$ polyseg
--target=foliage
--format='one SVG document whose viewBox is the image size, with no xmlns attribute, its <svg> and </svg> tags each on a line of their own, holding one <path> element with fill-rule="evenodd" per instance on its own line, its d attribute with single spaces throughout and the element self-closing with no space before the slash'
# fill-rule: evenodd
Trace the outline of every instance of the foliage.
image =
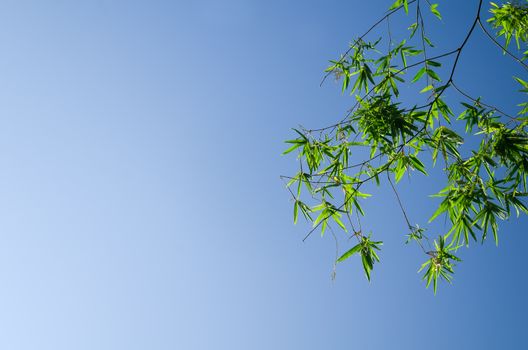
<svg viewBox="0 0 528 350">
<path fill-rule="evenodd" d="M 359 238 L 359 243 L 341 256 L 336 262 L 341 262 L 347 259 L 358 252 L 361 256 L 363 267 L 367 278 L 370 282 L 370 272 L 373 268 L 374 261 L 381 261 L 375 251 L 376 250 L 380 250 L 379 246 L 383 244 L 381 241 L 370 241 L 370 235 L 366 237 L 362 235 L 360 239 Z"/>
<path fill-rule="evenodd" d="M 360 255 L 366 276 L 369 281 L 374 263 L 380 260 L 377 253 L 383 242 L 371 240 L 371 234 L 366 235 L 361 228 L 361 217 L 365 215 L 361 202 L 371 194 L 362 192 L 367 183 L 390 184 L 407 225 L 407 242 L 416 242 L 428 259 L 420 269 L 428 287 L 432 281 L 436 294 L 438 279 L 451 282 L 454 263 L 461 261 L 453 253 L 462 246 L 469 246 L 472 241 L 483 241 L 491 234 L 498 245 L 499 221 L 507 219 L 512 214 L 528 213 L 528 208 L 524 201 L 527 194 L 528 154 L 528 101 L 521 104 L 517 115 L 510 115 L 476 97 L 470 96 L 457 85 L 456 72 L 459 59 L 475 31 L 479 29 L 502 51 L 516 61 L 525 73 L 528 69 L 524 59 L 528 58 L 528 1 L 490 5 L 490 19 L 481 20 L 483 1 L 479 1 L 467 32 L 460 39 L 460 45 L 455 49 L 431 56 L 429 52 L 434 45 L 426 33 L 424 7 L 437 18 L 442 18 L 438 5 L 418 0 L 397 0 L 385 15 L 363 35 L 356 39 L 339 59 L 331 61 L 324 78 L 332 74 L 342 81 L 342 91 L 354 95 L 356 101 L 345 118 L 336 124 L 319 129 L 294 128 L 297 137 L 286 142 L 291 146 L 283 153 L 298 152 L 299 172 L 292 177 L 284 176 L 294 204 L 293 215 L 296 223 L 300 212 L 313 226 L 305 239 L 320 227 L 322 235 L 328 227 L 335 225 L 357 239 L 358 243 L 336 260 L 341 263 L 354 255 Z M 425 229 L 411 223 L 395 186 L 404 176 L 416 171 L 426 175 L 440 160 L 446 175 L 445 188 L 435 195 L 442 200 L 428 222 L 442 216 L 449 220 L 448 229 L 431 244 Z M 386 38 L 389 49 L 382 51 L 383 40 L 369 41 L 366 36 L 376 27 L 401 10 L 409 14 L 413 6 L 416 11 L 406 39 L 395 42 L 389 28 Z M 418 93 L 424 104 L 404 105 L 400 95 L 401 86 L 414 86 L 419 83 L 426 86 Z M 448 88 L 461 95 L 461 112 L 454 114 L 457 107 L 443 97 Z M 524 95 L 528 93 L 528 82 L 520 77 L 514 77 Z M 447 69 L 442 68 L 447 57 L 453 60 Z M 353 162 L 358 157 L 365 157 L 360 162 Z"/>
</svg>

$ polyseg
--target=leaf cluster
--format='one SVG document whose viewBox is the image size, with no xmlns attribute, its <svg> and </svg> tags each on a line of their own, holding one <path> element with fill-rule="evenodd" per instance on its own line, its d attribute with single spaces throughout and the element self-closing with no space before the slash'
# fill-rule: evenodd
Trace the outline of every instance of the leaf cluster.
<svg viewBox="0 0 528 350">
<path fill-rule="evenodd" d="M 491 234 L 498 245 L 499 222 L 528 211 L 525 199 L 528 194 L 528 101 L 520 104 L 518 114 L 514 116 L 504 113 L 500 108 L 484 103 L 480 97 L 472 97 L 455 84 L 457 63 L 475 29 L 480 21 L 481 0 L 471 26 L 458 48 L 431 57 L 427 50 L 434 45 L 427 36 L 420 1 L 396 0 L 385 18 L 402 9 L 408 14 L 410 5 L 416 6 L 416 17 L 409 27 L 409 36 L 397 42 L 392 34 L 369 42 L 364 35 L 355 40 L 345 54 L 333 61 L 326 71 L 341 79 L 341 90 L 354 96 L 355 102 L 344 119 L 335 124 L 318 129 L 295 128 L 296 137 L 287 141 L 290 146 L 283 154 L 298 153 L 299 171 L 292 177 L 284 176 L 293 201 L 293 214 L 295 224 L 300 214 L 313 225 L 305 239 L 319 227 L 322 235 L 334 225 L 359 242 L 336 260 L 341 262 L 356 254 L 360 254 L 366 277 L 370 280 L 374 263 L 379 261 L 378 253 L 382 242 L 362 233 L 362 219 L 365 215 L 363 201 L 372 196 L 363 189 L 368 184 L 389 185 L 395 195 L 407 227 L 401 231 L 408 236 L 407 242 L 416 242 L 428 259 L 421 267 L 427 287 L 432 282 L 436 294 L 438 279 L 452 281 L 454 262 L 461 261 L 453 252 L 475 241 L 483 242 Z M 433 196 L 441 199 L 429 222 L 441 217 L 448 219 L 446 230 L 435 240 L 433 250 L 425 230 L 411 221 L 396 187 L 403 177 L 420 173 L 426 176 L 440 162 L 445 176 L 445 187 Z M 503 48 L 507 48 L 512 38 L 516 41 L 518 50 L 524 50 L 528 33 L 526 5 L 507 3 L 499 6 L 492 3 L 490 24 L 505 41 Z M 424 103 L 411 105 L 402 103 L 400 89 L 423 84 L 418 97 Z M 445 100 L 444 94 L 447 89 L 461 94 L 460 105 Z M 435 17 L 442 19 L 438 4 L 429 4 L 429 12 Z M 528 93 L 528 82 L 515 76 L 525 97 Z M 455 58 L 449 65 L 443 61 L 450 56 Z M 387 42 L 389 49 L 381 49 Z"/>
<path fill-rule="evenodd" d="M 493 28 L 497 30 L 497 35 L 505 37 L 505 47 L 508 47 L 513 37 L 514 39 L 518 50 L 521 50 L 521 43 L 527 44 L 528 38 L 528 1 L 512 3 L 508 2 L 501 5 L 491 2 L 491 7 L 490 12 L 494 15 L 487 20 Z M 524 52 L 524 58 L 528 58 L 528 52 Z"/>
<path fill-rule="evenodd" d="M 444 237 L 440 236 L 438 241 L 434 241 L 435 250 L 426 253 L 431 256 L 421 267 L 419 271 L 425 270 L 423 278 L 426 282 L 426 288 L 433 282 L 433 288 L 435 295 L 436 293 L 439 278 L 451 283 L 452 279 L 454 262 L 459 262 L 462 260 L 451 253 L 458 248 L 453 246 L 453 242 L 447 245 L 446 244 Z"/>
<path fill-rule="evenodd" d="M 376 250 L 380 250 L 380 246 L 384 243 L 380 241 L 371 241 L 370 236 L 362 236 L 359 241 L 359 243 L 346 252 L 341 257 L 337 259 L 337 262 L 342 262 L 346 260 L 355 254 L 360 254 L 364 271 L 367 278 L 370 282 L 370 273 L 373 268 L 374 262 L 379 262 L 380 261 L 379 257 L 376 252 Z"/>
</svg>

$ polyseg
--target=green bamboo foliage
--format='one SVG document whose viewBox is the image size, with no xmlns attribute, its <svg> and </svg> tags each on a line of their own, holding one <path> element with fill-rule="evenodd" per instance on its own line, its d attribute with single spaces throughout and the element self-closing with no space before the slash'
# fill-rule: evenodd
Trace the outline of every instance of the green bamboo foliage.
<svg viewBox="0 0 528 350">
<path fill-rule="evenodd" d="M 456 82 L 457 63 L 473 34 L 479 27 L 505 53 L 519 63 L 522 72 L 514 78 L 524 96 L 528 93 L 527 79 L 520 76 L 528 70 L 523 60 L 528 57 L 528 1 L 498 5 L 491 2 L 489 24 L 480 20 L 484 12 L 480 1 L 468 32 L 461 36 L 458 48 L 433 56 L 426 51 L 434 45 L 428 37 L 423 23 L 428 17 L 442 19 L 439 5 L 417 0 L 397 0 L 390 8 L 388 13 L 367 32 L 389 19 L 392 14 L 402 10 L 407 14 L 414 5 L 416 15 L 408 30 L 408 37 L 397 42 L 391 33 L 370 42 L 365 34 L 354 41 L 347 52 L 332 62 L 325 72 L 341 81 L 341 90 L 354 96 L 355 102 L 346 118 L 332 125 L 318 129 L 296 128 L 284 154 L 295 153 L 298 157 L 299 170 L 294 176 L 283 176 L 293 200 L 293 219 L 296 224 L 300 215 L 313 225 L 305 239 L 318 229 L 323 234 L 334 226 L 358 242 L 338 258 L 336 262 L 343 262 L 355 255 L 360 256 L 366 277 L 370 281 L 374 263 L 381 261 L 377 253 L 383 243 L 364 233 L 361 227 L 362 217 L 366 214 L 362 203 L 372 195 L 365 192 L 366 184 L 388 185 L 393 190 L 407 225 L 407 242 L 416 242 L 427 258 L 421 269 L 427 287 L 432 283 L 435 294 L 439 280 L 452 281 L 455 263 L 462 261 L 454 254 L 458 249 L 476 242 L 483 242 L 490 235 L 498 245 L 500 221 L 528 212 L 526 203 L 528 164 L 528 102 L 520 103 L 517 115 L 506 114 L 499 108 L 485 103 L 482 98 L 469 96 Z M 431 243 L 425 229 L 411 222 L 397 191 L 397 184 L 404 176 L 427 175 L 432 166 L 441 166 L 445 174 L 445 187 L 435 195 L 441 201 L 428 222 L 441 217 L 447 220 L 448 228 Z M 417 85 L 417 101 L 424 100 L 422 104 L 404 105 L 400 99 L 400 90 Z M 460 104 L 454 105 L 445 101 L 445 91 L 449 89 L 461 97 Z M 509 45 L 513 39 L 517 45 Z"/>
</svg>

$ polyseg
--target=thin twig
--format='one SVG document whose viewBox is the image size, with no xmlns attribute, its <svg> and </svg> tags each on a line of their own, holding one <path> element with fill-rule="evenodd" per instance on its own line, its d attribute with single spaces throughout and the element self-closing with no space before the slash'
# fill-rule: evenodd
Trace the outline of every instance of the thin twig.
<svg viewBox="0 0 528 350">
<path fill-rule="evenodd" d="M 329 224 L 328 226 L 335 241 L 336 249 L 334 262 L 333 260 L 333 270 L 331 274 L 332 278 L 332 280 L 335 280 L 336 273 L 337 261 L 339 257 L 339 246 L 337 237 L 334 232 L 331 226 Z"/>
<path fill-rule="evenodd" d="M 345 52 L 337 63 L 342 63 L 345 58 L 356 45 L 375 28 L 387 18 L 389 17 L 403 8 L 404 7 L 403 5 L 391 11 L 385 15 L 376 22 L 362 35 L 357 39 L 354 42 Z M 323 77 L 321 82 L 320 87 L 331 73 L 332 74 L 333 70 L 331 70 Z M 407 3 L 411 4 L 418 0 L 412 0 Z"/>
<path fill-rule="evenodd" d="M 528 65 L 509 51 L 494 38 L 488 31 L 487 31 L 479 17 L 478 22 L 482 30 L 493 43 L 499 47 L 516 61 L 526 70 L 528 70 Z"/>
<path fill-rule="evenodd" d="M 408 218 L 408 216 L 405 210 L 399 195 L 392 181 L 388 172 L 387 173 L 387 178 L 390 185 L 397 199 L 400 208 L 402 212 L 409 229 L 413 232 L 414 228 L 411 224 Z M 419 240 L 415 239 L 415 240 L 423 251 L 425 253 L 427 253 L 421 242 Z"/>
<path fill-rule="evenodd" d="M 388 80 L 390 76 L 395 76 L 409 69 L 425 63 L 426 60 L 421 60 L 421 61 L 408 65 L 395 72 L 381 80 L 378 84 L 375 85 L 369 90 L 361 97 L 358 99 L 361 101 L 368 97 L 373 91 Z M 358 101 L 351 107 L 343 119 L 337 123 L 323 128 L 305 130 L 308 132 L 315 132 L 322 131 L 330 129 L 334 129 L 339 126 L 345 123 L 346 121 L 357 107 L 360 102 Z M 459 52 L 460 48 L 458 48 L 447 52 L 430 58 L 427 60 L 434 60 L 449 56 Z"/>
<path fill-rule="evenodd" d="M 465 97 L 474 102 L 478 104 L 491 109 L 511 119 L 512 120 L 518 120 L 518 118 L 512 116 L 498 108 L 494 106 L 485 103 L 471 96 L 462 90 L 452 81 L 451 84 L 455 90 Z"/>
<path fill-rule="evenodd" d="M 389 172 L 388 171 L 386 172 L 388 181 L 396 197 L 398 203 L 403 215 L 408 227 L 411 229 L 412 227 L 408 217 L 401 200 L 399 195 L 391 179 L 390 178 Z"/>
</svg>

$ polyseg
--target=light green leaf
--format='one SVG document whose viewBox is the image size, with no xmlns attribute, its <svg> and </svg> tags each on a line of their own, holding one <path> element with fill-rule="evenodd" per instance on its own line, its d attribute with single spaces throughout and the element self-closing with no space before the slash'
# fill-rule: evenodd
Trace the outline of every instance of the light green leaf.
<svg viewBox="0 0 528 350">
<path fill-rule="evenodd" d="M 422 93 L 432 90 L 430 89 L 433 89 L 433 85 L 428 85 L 419 92 Z"/>
<path fill-rule="evenodd" d="M 424 67 L 422 67 L 416 74 L 412 80 L 411 82 L 413 83 L 419 80 L 424 74 L 425 72 L 426 74 L 426 68 Z"/>
<path fill-rule="evenodd" d="M 362 247 L 361 243 L 360 243 L 355 246 L 342 255 L 337 261 L 338 262 L 342 262 L 346 260 L 353 255 L 360 251 Z"/>
<path fill-rule="evenodd" d="M 437 18 L 441 20 L 442 18 L 440 12 L 437 10 L 438 4 L 434 3 L 436 4 L 431 4 L 430 6 L 430 10 Z"/>
<path fill-rule="evenodd" d="M 298 212 L 299 202 L 296 200 L 294 203 L 294 224 L 298 223 L 297 222 L 298 216 Z"/>
</svg>

